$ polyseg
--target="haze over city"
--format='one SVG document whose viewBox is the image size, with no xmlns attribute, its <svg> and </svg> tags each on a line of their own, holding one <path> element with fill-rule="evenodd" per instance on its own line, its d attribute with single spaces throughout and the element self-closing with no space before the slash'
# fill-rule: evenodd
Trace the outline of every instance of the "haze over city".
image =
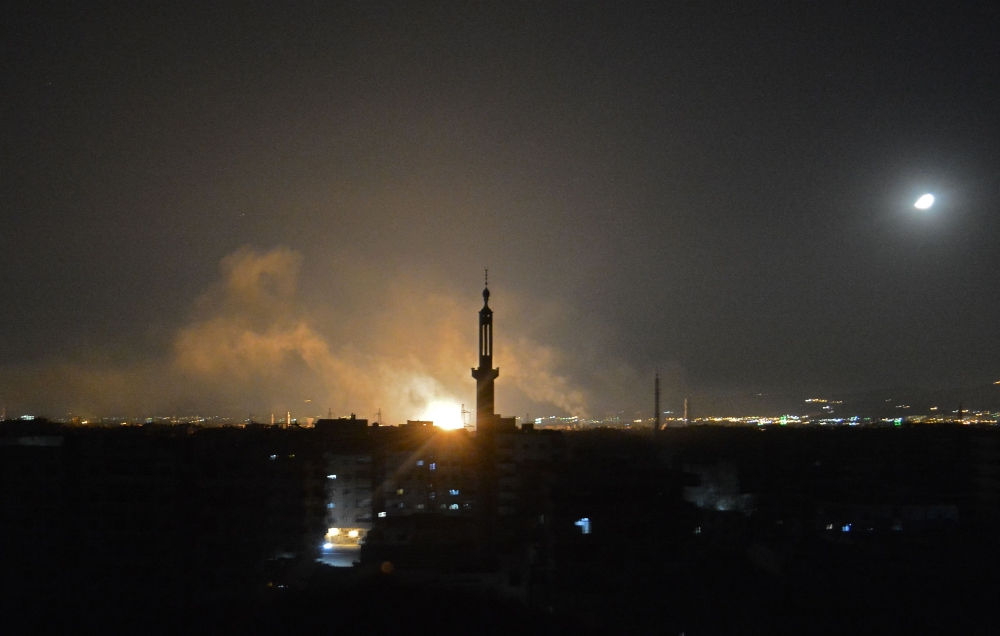
<svg viewBox="0 0 1000 636">
<path fill-rule="evenodd" d="M 993 634 L 1000 623 L 1000 337 L 1000 116 L 1000 15 L 995 2 L 347 2 L 243 0 L 97 3 L 12 0 L 0 14 L 0 634 L 627 634 Z"/>
<path fill-rule="evenodd" d="M 917 5 L 755 8 L 738 5 L 419 5 L 387 7 L 180 2 L 166 7 L 29 5 L 5 12 L 2 139 L 4 245 L 0 252 L 0 396 L 9 416 L 87 417 L 217 414 L 229 417 L 382 413 L 392 422 L 425 415 L 433 403 L 474 403 L 468 376 L 483 272 L 488 266 L 498 313 L 499 410 L 506 413 L 592 417 L 650 411 L 653 372 L 660 371 L 665 409 L 678 410 L 687 396 L 704 416 L 776 411 L 789 401 L 891 387 L 947 388 L 986 385 L 998 380 L 998 215 L 995 12 Z M 937 198 L 927 210 L 913 205 L 925 193 Z"/>
</svg>

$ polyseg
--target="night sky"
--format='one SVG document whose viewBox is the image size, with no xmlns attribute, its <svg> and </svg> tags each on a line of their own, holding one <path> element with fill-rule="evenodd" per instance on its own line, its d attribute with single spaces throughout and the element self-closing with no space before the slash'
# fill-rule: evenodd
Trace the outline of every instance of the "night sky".
<svg viewBox="0 0 1000 636">
<path fill-rule="evenodd" d="M 542 3 L 256 3 L 25 3 L 2 8 L 0 48 L 0 395 L 9 415 L 284 414 L 372 414 L 381 406 L 390 422 L 416 418 L 433 401 L 473 403 L 476 324 L 485 267 L 489 267 L 497 339 L 498 409 L 505 413 L 603 415 L 652 408 L 652 373 L 664 376 L 666 408 L 678 408 L 683 395 L 696 396 L 703 413 L 754 409 L 757 393 L 811 397 L 892 386 L 957 387 L 1000 380 L 1000 218 L 1000 45 L 1000 14 L 994 3 Z M 928 212 L 912 206 L 925 191 L 938 197 Z"/>
</svg>

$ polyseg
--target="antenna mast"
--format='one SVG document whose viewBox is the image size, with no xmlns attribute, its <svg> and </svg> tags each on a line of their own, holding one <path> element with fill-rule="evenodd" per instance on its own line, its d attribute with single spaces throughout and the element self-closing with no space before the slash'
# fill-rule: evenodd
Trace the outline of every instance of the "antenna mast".
<svg viewBox="0 0 1000 636">
<path fill-rule="evenodd" d="M 655 405 L 654 428 L 654 432 L 658 433 L 661 429 L 660 393 L 660 383 L 658 374 L 658 370 L 655 375 L 655 387 L 654 392 L 655 396 L 654 401 Z"/>
</svg>

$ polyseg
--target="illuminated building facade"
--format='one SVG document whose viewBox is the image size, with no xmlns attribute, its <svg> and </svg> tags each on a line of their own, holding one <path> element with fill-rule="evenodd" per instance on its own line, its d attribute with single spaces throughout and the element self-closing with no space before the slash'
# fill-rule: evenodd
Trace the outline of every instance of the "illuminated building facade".
<svg viewBox="0 0 1000 636">
<path fill-rule="evenodd" d="M 463 432 L 446 432 L 434 434 L 416 448 L 397 448 L 385 454 L 386 473 L 382 483 L 384 502 L 377 514 L 382 518 L 387 518 L 425 514 L 434 514 L 448 516 L 470 516 L 476 511 L 477 483 L 473 449 L 468 435 Z"/>
<path fill-rule="evenodd" d="M 325 457 L 326 475 L 326 525 L 327 529 L 326 542 L 336 545 L 358 545 L 371 529 L 373 520 L 372 498 L 373 494 L 373 459 L 371 453 L 337 454 L 326 453 Z"/>
</svg>

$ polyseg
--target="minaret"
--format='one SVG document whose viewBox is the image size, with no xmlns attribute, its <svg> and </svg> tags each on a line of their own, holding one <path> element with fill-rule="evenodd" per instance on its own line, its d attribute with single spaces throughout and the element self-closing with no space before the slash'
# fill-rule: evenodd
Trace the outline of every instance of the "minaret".
<svg viewBox="0 0 1000 636">
<path fill-rule="evenodd" d="M 489 295 L 487 278 L 487 286 L 483 292 L 484 305 L 479 314 L 479 368 L 472 368 L 472 376 L 477 382 L 476 425 L 477 431 L 481 433 L 489 431 L 497 418 L 494 403 L 494 380 L 499 376 L 499 368 L 492 368 L 492 347 L 493 343 L 492 324 L 492 311 L 488 306 Z"/>
</svg>

